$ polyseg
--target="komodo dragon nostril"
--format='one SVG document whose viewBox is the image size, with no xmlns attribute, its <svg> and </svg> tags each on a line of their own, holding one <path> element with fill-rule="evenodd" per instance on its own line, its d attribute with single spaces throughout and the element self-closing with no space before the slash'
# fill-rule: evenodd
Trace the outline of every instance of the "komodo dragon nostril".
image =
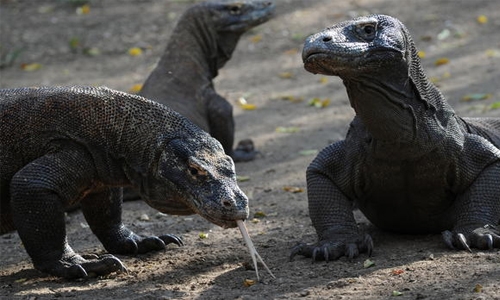
<svg viewBox="0 0 500 300">
<path fill-rule="evenodd" d="M 231 201 L 229 200 L 222 200 L 222 204 L 226 207 L 231 207 L 232 205 Z"/>
<path fill-rule="evenodd" d="M 333 39 L 332 38 L 331 36 L 327 36 L 323 37 L 322 41 L 325 42 L 329 42 Z"/>
</svg>

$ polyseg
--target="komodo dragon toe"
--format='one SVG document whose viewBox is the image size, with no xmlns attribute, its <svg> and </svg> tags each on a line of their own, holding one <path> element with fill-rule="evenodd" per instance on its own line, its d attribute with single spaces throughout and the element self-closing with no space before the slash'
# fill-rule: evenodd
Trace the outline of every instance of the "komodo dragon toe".
<svg viewBox="0 0 500 300">
<path fill-rule="evenodd" d="M 360 253 L 366 253 L 371 256 L 373 249 L 373 242 L 371 236 L 367 234 L 363 235 L 357 235 L 319 241 L 318 243 L 311 245 L 300 243 L 292 248 L 290 256 L 290 262 L 297 255 L 299 255 L 312 258 L 312 261 L 331 261 L 336 260 L 345 255 L 349 260 L 359 256 Z"/>
<path fill-rule="evenodd" d="M 452 231 L 444 231 L 442 234 L 445 243 L 449 248 L 454 249 L 466 250 L 472 252 L 471 248 L 475 248 L 483 250 L 490 250 L 494 248 L 500 248 L 500 231 L 497 226 L 491 225 L 485 225 L 485 226 L 474 228 L 469 229 L 465 228 L 456 229 Z"/>
<path fill-rule="evenodd" d="M 62 258 L 54 260 L 43 260 L 39 262 L 34 261 L 34 264 L 37 269 L 43 272 L 68 279 L 73 279 L 106 275 L 115 272 L 123 272 L 127 270 L 120 260 L 114 256 L 108 254 L 100 256 L 94 255 L 87 255 L 83 257 L 72 253 L 70 254 L 65 254 Z"/>
</svg>

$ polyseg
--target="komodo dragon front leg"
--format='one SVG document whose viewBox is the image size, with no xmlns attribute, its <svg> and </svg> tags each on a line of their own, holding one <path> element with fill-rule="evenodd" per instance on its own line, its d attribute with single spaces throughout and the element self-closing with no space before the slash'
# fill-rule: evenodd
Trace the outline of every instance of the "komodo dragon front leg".
<svg viewBox="0 0 500 300">
<path fill-rule="evenodd" d="M 313 225 L 318 235 L 318 243 L 311 245 L 301 243 L 295 246 L 291 251 L 290 260 L 297 255 L 302 255 L 308 257 L 312 257 L 313 261 L 318 260 L 335 260 L 342 256 L 350 258 L 356 257 L 361 253 L 366 252 L 370 255 L 373 248 L 373 242 L 370 235 L 360 233 L 353 214 L 353 201 L 346 196 L 332 180 L 329 173 L 335 170 L 339 161 L 344 161 L 338 158 L 342 157 L 343 151 L 343 142 L 339 142 L 331 145 L 323 150 L 307 169 L 307 184 L 309 211 Z"/>
<path fill-rule="evenodd" d="M 90 155 L 80 149 L 71 148 L 47 154 L 33 161 L 17 172 L 13 177 L 10 184 L 11 202 L 14 221 L 21 239 L 37 270 L 57 276 L 68 278 L 78 278 L 93 275 L 107 274 L 119 270 L 124 270 L 124 266 L 119 259 L 111 255 L 106 255 L 99 257 L 85 258 L 76 253 L 67 242 L 65 226 L 64 208 L 80 199 L 87 220 L 107 249 L 123 254 L 132 254 L 162 249 L 161 241 L 165 243 L 171 242 L 180 243 L 177 238 L 148 238 L 139 238 L 124 226 L 116 215 L 116 209 L 121 200 L 108 189 L 98 194 L 92 194 L 85 196 L 86 191 L 97 184 L 91 180 L 95 177 L 95 167 Z M 110 218 L 105 220 L 99 220 L 103 215 Z M 100 202 L 97 208 L 90 208 Z"/>
<path fill-rule="evenodd" d="M 472 184 L 457 196 L 456 207 L 451 212 L 451 218 L 456 215 L 456 220 L 452 230 L 447 230 L 442 233 L 446 245 L 453 249 L 462 249 L 471 251 L 471 248 L 486 249 L 500 248 L 500 229 L 497 225 L 500 218 L 500 187 L 498 176 L 500 173 L 500 160 L 492 164 L 482 171 Z M 474 147 L 470 147 L 468 152 L 473 159 L 479 158 L 480 154 L 471 150 L 482 144 L 478 143 L 474 143 Z M 462 172 L 467 172 L 466 167 L 467 163 L 463 162 L 464 167 Z"/>
</svg>

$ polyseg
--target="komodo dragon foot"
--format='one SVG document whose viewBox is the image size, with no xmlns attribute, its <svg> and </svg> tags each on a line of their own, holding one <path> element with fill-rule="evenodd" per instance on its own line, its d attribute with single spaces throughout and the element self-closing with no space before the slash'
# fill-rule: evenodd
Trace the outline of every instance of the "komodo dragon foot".
<svg viewBox="0 0 500 300">
<path fill-rule="evenodd" d="M 254 144 L 252 140 L 250 139 L 246 139 L 239 141 L 231 156 L 235 162 L 244 162 L 254 160 L 257 155 L 259 152 L 255 150 Z"/>
<path fill-rule="evenodd" d="M 81 256 L 75 253 L 71 250 L 64 252 L 61 258 L 52 260 L 46 259 L 38 261 L 33 261 L 35 268 L 40 271 L 56 276 L 68 279 L 75 279 L 79 278 L 100 276 L 112 273 L 118 271 L 123 272 L 127 270 L 120 260 L 113 255 L 107 254 L 99 256 L 95 255 L 89 255 Z"/>
<path fill-rule="evenodd" d="M 184 244 L 181 238 L 174 235 L 166 234 L 167 235 L 158 236 L 142 237 L 130 231 L 130 235 L 115 235 L 111 241 L 111 239 L 101 240 L 107 251 L 114 254 L 131 255 L 135 255 L 155 251 L 164 250 L 167 244 L 173 243 L 179 246 L 183 246 Z"/>
<path fill-rule="evenodd" d="M 455 229 L 452 231 L 444 231 L 442 234 L 445 244 L 452 249 L 458 249 L 465 250 L 472 252 L 471 248 L 475 248 L 483 250 L 496 248 L 500 248 L 500 230 L 497 226 L 491 225 L 484 225 L 486 226 L 471 228 L 472 227 Z"/>
<path fill-rule="evenodd" d="M 290 260 L 291 262 L 296 255 L 300 255 L 312 258 L 313 262 L 323 260 L 327 261 L 336 260 L 343 256 L 345 256 L 350 259 L 354 258 L 365 252 L 370 256 L 371 256 L 373 249 L 373 242 L 371 237 L 368 233 L 364 235 L 360 235 L 323 240 L 313 245 L 309 245 L 301 242 L 292 248 L 290 256 Z"/>
</svg>

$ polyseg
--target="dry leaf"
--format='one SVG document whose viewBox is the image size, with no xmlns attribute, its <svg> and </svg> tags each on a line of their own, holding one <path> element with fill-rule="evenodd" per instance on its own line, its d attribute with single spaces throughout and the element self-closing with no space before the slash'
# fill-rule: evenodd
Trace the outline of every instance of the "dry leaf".
<svg viewBox="0 0 500 300">
<path fill-rule="evenodd" d="M 404 273 L 404 270 L 400 269 L 395 269 L 391 271 L 392 275 L 400 275 Z"/>
<path fill-rule="evenodd" d="M 245 287 L 249 287 L 256 284 L 256 281 L 254 280 L 249 279 L 245 279 L 243 284 L 244 284 Z"/>
<path fill-rule="evenodd" d="M 33 63 L 29 64 L 22 64 L 21 67 L 24 71 L 29 71 L 27 72 L 35 71 L 41 69 L 42 65 L 39 63 Z"/>
<path fill-rule="evenodd" d="M 267 216 L 265 212 L 261 211 L 258 211 L 254 213 L 254 218 L 262 218 Z"/>
<path fill-rule="evenodd" d="M 291 72 L 281 72 L 279 75 L 280 78 L 285 79 L 289 79 L 293 78 L 294 74 Z"/>
<path fill-rule="evenodd" d="M 295 55 L 300 51 L 296 48 L 291 48 L 293 49 L 286 50 L 284 53 L 284 54 L 289 55 Z"/>
<path fill-rule="evenodd" d="M 499 57 L 500 57 L 500 51 L 495 49 L 487 49 L 486 52 L 486 56 L 490 58 Z"/>
<path fill-rule="evenodd" d="M 480 284 L 476 284 L 473 290 L 475 293 L 481 293 L 483 288 L 484 287 Z"/>
<path fill-rule="evenodd" d="M 96 56 L 100 54 L 100 50 L 96 47 L 92 47 L 84 49 L 84 54 L 91 56 Z"/>
<path fill-rule="evenodd" d="M 489 109 L 500 109 L 500 102 L 496 102 L 492 103 L 489 107 Z"/>
<path fill-rule="evenodd" d="M 435 61 L 435 65 L 438 66 L 442 65 L 447 64 L 449 63 L 449 59 L 444 57 L 442 58 L 440 58 Z"/>
<path fill-rule="evenodd" d="M 314 98 L 309 101 L 309 105 L 312 106 L 319 108 L 323 108 L 328 106 L 330 103 L 330 99 L 327 98 L 323 99 L 318 98 Z"/>
<path fill-rule="evenodd" d="M 488 20 L 487 16 L 483 15 L 481 15 L 476 18 L 478 19 L 476 19 L 479 24 L 484 24 L 488 22 Z"/>
<path fill-rule="evenodd" d="M 133 47 L 128 50 L 128 54 L 131 56 L 140 56 L 142 53 L 143 52 L 141 48 L 137 47 Z"/>
<path fill-rule="evenodd" d="M 143 86 L 142 84 L 134 84 L 129 90 L 130 93 L 136 93 L 140 92 Z"/>
<path fill-rule="evenodd" d="M 299 193 L 304 192 L 304 189 L 299 187 L 289 186 L 285 186 L 284 188 L 283 186 L 283 190 L 288 192 L 295 193 Z"/>
<path fill-rule="evenodd" d="M 300 128 L 298 127 L 280 127 L 282 126 L 278 127 L 274 130 L 278 133 L 295 133 L 300 131 Z"/>
<path fill-rule="evenodd" d="M 375 262 L 369 259 L 366 259 L 363 264 L 364 268 L 369 268 L 375 265 Z"/>
<path fill-rule="evenodd" d="M 250 177 L 248 176 L 241 176 L 237 175 L 237 180 L 238 182 L 242 182 L 249 181 L 250 179 Z"/>
<path fill-rule="evenodd" d="M 237 101 L 240 107 L 245 110 L 255 110 L 257 108 L 255 104 L 249 104 L 247 101 L 244 97 L 239 97 Z"/>
<path fill-rule="evenodd" d="M 256 35 L 255 35 L 251 37 L 250 36 L 250 41 L 253 43 L 257 43 L 261 41 L 262 39 L 262 35 L 258 34 Z"/>
<path fill-rule="evenodd" d="M 208 238 L 208 234 L 203 232 L 200 232 L 199 235 L 200 240 L 201 239 L 205 239 Z"/>
<path fill-rule="evenodd" d="M 280 97 L 281 100 L 285 100 L 295 103 L 301 102 L 305 99 L 302 97 L 298 97 L 290 95 L 285 95 Z"/>
<path fill-rule="evenodd" d="M 90 6 L 87 4 L 81 6 L 76 9 L 76 14 L 81 15 L 85 15 L 89 13 L 90 13 Z"/>
<path fill-rule="evenodd" d="M 419 57 L 419 58 L 424 59 L 426 55 L 425 51 L 418 51 L 418 53 L 417 53 Z"/>
<path fill-rule="evenodd" d="M 468 94 L 462 97 L 462 101 L 471 101 L 484 100 L 488 99 L 492 97 L 492 94 L 484 93 L 474 93 L 472 94 Z"/>
<path fill-rule="evenodd" d="M 306 150 L 303 150 L 299 151 L 299 154 L 303 156 L 306 156 L 315 155 L 319 152 L 318 151 L 317 149 L 310 149 Z"/>
<path fill-rule="evenodd" d="M 321 77 L 319 81 L 321 84 L 327 84 L 328 82 L 328 78 L 326 77 Z"/>
</svg>

